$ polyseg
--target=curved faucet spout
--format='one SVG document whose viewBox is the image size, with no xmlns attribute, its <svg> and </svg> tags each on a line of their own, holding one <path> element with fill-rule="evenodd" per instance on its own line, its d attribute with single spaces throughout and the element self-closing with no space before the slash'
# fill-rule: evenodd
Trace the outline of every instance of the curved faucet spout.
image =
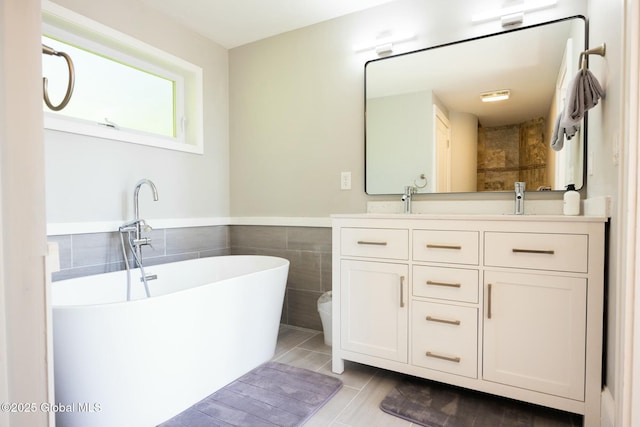
<svg viewBox="0 0 640 427">
<path fill-rule="evenodd" d="M 134 221 L 130 224 L 135 227 L 135 239 L 133 240 L 137 256 L 136 261 L 139 267 L 141 267 L 142 253 L 142 245 L 150 245 L 151 239 L 149 238 L 142 238 L 142 229 L 150 229 L 146 222 L 139 217 L 139 192 L 142 185 L 147 184 L 152 188 L 154 202 L 158 200 L 158 193 L 155 185 L 150 179 L 141 179 L 136 185 L 134 192 Z"/>
<path fill-rule="evenodd" d="M 139 192 L 142 185 L 147 184 L 151 187 L 153 194 L 153 200 L 158 202 L 158 194 L 157 189 L 155 185 L 151 180 L 147 179 L 141 179 L 136 185 L 134 192 L 134 216 L 135 220 L 140 219 L 139 214 Z"/>
</svg>

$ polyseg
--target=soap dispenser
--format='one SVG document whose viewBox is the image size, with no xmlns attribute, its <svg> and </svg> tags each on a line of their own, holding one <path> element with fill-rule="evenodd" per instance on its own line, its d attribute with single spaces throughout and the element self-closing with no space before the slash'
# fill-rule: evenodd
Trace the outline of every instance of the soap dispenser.
<svg viewBox="0 0 640 427">
<path fill-rule="evenodd" d="M 563 211 L 564 215 L 580 215 L 580 194 L 576 190 L 574 184 L 569 184 L 565 193 L 564 194 L 563 207 Z"/>
</svg>

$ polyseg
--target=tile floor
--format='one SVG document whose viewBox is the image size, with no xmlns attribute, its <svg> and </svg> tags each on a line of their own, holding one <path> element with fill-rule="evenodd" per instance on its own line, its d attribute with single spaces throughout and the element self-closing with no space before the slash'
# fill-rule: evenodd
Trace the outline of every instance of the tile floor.
<svg viewBox="0 0 640 427">
<path fill-rule="evenodd" d="M 393 427 L 397 426 L 414 427 L 420 426 L 382 412 L 378 406 L 384 398 L 395 386 L 403 375 L 367 366 L 345 361 L 345 371 L 342 375 L 332 374 L 331 369 L 331 347 L 325 345 L 323 334 L 317 331 L 281 325 L 274 361 L 315 371 L 340 378 L 344 385 L 338 393 L 306 423 L 304 427 Z M 573 425 L 546 415 L 536 421 L 536 427 L 570 427 Z"/>
</svg>

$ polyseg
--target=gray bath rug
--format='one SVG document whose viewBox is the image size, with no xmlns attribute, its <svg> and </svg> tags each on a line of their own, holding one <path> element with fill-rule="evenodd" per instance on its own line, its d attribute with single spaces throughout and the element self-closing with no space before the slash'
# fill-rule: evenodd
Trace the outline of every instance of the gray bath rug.
<svg viewBox="0 0 640 427">
<path fill-rule="evenodd" d="M 544 426 L 569 427 L 582 426 L 582 417 L 578 415 L 541 407 L 430 381 L 412 377 L 405 377 L 385 398 L 379 406 L 383 411 L 425 427 L 533 427 Z"/>
<path fill-rule="evenodd" d="M 275 426 L 282 427 L 302 425 L 338 392 L 343 385 L 339 379 L 307 370 L 273 362 L 268 362 L 258 367 L 169 420 L 163 423 L 158 427 L 212 427 L 216 426 L 260 427 Z"/>
</svg>

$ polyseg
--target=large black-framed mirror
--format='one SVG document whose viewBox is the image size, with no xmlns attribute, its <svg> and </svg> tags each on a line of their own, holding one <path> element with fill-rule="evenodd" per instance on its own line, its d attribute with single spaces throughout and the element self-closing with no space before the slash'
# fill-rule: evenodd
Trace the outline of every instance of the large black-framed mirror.
<svg viewBox="0 0 640 427">
<path fill-rule="evenodd" d="M 527 182 L 527 190 L 564 190 L 569 183 L 579 189 L 584 185 L 585 175 L 586 118 L 579 132 L 558 151 L 551 150 L 550 144 L 555 119 L 562 110 L 567 85 L 579 69 L 579 54 L 587 48 L 587 23 L 583 15 L 566 18 L 369 61 L 365 64 L 365 190 L 367 194 L 402 194 L 406 186 L 416 186 L 418 193 L 436 193 L 494 191 L 513 191 L 513 182 L 521 181 Z M 483 102 L 480 95 L 509 90 L 509 100 L 495 102 Z"/>
</svg>

